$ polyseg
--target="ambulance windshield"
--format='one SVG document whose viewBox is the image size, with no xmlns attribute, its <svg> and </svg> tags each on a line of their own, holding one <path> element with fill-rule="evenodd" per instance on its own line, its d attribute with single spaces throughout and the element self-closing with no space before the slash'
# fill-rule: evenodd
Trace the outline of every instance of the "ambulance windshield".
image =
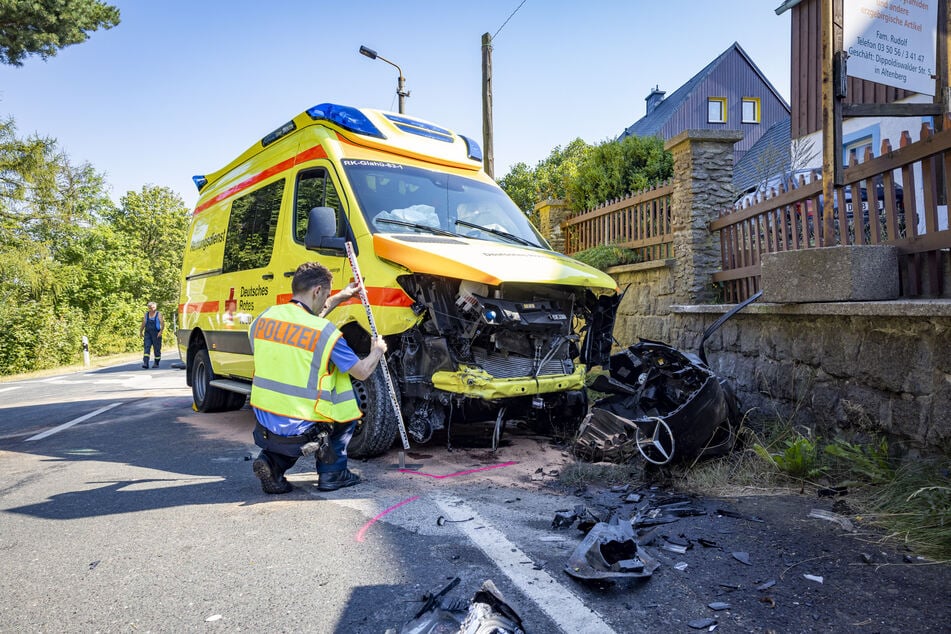
<svg viewBox="0 0 951 634">
<path fill-rule="evenodd" d="M 542 248 L 548 247 L 524 214 L 498 186 L 454 175 L 393 163 L 363 160 L 344 159 L 342 163 L 360 206 L 372 230 L 379 233 L 416 232 L 453 235 Z"/>
</svg>

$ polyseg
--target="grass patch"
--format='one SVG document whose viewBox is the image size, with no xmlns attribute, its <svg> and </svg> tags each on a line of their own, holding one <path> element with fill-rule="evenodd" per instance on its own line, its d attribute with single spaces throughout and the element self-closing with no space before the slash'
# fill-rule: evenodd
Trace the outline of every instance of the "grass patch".
<svg viewBox="0 0 951 634">
<path fill-rule="evenodd" d="M 851 442 L 841 439 L 822 441 L 779 421 L 768 425 L 758 434 L 747 428 L 741 430 L 743 445 L 725 457 L 675 468 L 674 477 L 679 488 L 696 493 L 719 496 L 755 493 L 760 494 L 822 488 L 826 486 L 848 487 L 849 501 L 856 515 L 886 531 L 882 541 L 899 540 L 920 554 L 942 561 L 951 561 L 951 463 L 948 459 L 908 460 L 899 466 L 889 455 L 888 444 L 884 438 L 871 438 L 864 442 Z"/>
<path fill-rule="evenodd" d="M 763 495 L 797 493 L 839 487 L 848 491 L 848 504 L 855 519 L 884 530 L 881 542 L 900 541 L 916 552 L 940 562 L 951 562 L 951 456 L 930 459 L 906 458 L 902 464 L 896 459 L 885 438 L 873 436 L 827 439 L 816 437 L 809 429 L 792 425 L 788 420 L 777 419 L 757 422 L 755 429 L 743 422 L 736 434 L 737 441 L 732 451 L 720 458 L 677 464 L 659 471 L 668 484 L 682 491 L 711 496 Z M 559 479 L 566 486 L 631 484 L 636 487 L 645 483 L 644 463 L 636 453 L 629 464 L 575 462 L 561 472 Z"/>
<path fill-rule="evenodd" d="M 951 480 L 948 461 L 916 460 L 905 463 L 896 470 L 891 480 L 868 491 L 865 497 L 866 519 L 890 532 L 886 538 L 899 539 L 918 553 L 943 561 L 951 560 Z"/>
</svg>

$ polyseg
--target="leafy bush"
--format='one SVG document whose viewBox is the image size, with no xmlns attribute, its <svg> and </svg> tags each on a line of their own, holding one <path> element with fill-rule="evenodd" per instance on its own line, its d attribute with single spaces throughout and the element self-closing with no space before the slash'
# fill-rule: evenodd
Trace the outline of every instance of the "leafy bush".
<svg viewBox="0 0 951 634">
<path fill-rule="evenodd" d="M 658 137 L 643 137 L 629 136 L 619 141 L 615 140 L 606 141 L 589 149 L 578 163 L 576 174 L 567 183 L 567 200 L 570 208 L 575 211 L 591 209 L 608 200 L 622 197 L 658 184 L 670 178 L 673 173 L 673 155 L 664 149 L 664 142 Z"/>
<path fill-rule="evenodd" d="M 610 267 L 625 264 L 636 263 L 641 261 L 640 255 L 634 250 L 623 247 L 611 245 L 602 245 L 573 254 L 572 257 L 595 268 L 603 271 Z"/>
<path fill-rule="evenodd" d="M 792 477 L 802 479 L 815 477 L 820 474 L 821 470 L 818 466 L 818 452 L 816 443 L 802 434 L 794 438 L 782 441 L 782 451 L 775 453 L 771 453 L 762 445 L 758 444 L 754 445 L 754 451 L 764 459 L 773 463 L 782 471 Z"/>
</svg>

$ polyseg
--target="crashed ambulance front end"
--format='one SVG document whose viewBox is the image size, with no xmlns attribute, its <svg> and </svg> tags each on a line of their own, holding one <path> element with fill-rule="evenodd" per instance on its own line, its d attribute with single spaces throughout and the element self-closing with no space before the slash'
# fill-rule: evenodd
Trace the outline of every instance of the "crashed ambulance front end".
<svg viewBox="0 0 951 634">
<path fill-rule="evenodd" d="M 607 364 L 611 347 L 614 316 L 618 299 L 616 283 L 610 276 L 551 249 L 520 210 L 494 183 L 402 164 L 343 161 L 348 178 L 373 233 L 374 255 L 402 271 L 395 280 L 409 299 L 416 322 L 400 334 L 398 347 L 391 344 L 391 367 L 397 375 L 406 426 L 414 441 L 423 442 L 453 421 L 496 421 L 496 433 L 506 421 L 522 420 L 542 431 L 572 434 L 588 410 L 585 389 L 586 366 Z"/>
</svg>

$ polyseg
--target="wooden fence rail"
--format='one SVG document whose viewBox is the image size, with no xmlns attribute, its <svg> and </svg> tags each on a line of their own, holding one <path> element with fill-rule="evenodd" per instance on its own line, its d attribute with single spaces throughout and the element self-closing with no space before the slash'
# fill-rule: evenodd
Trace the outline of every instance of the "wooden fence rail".
<svg viewBox="0 0 951 634">
<path fill-rule="evenodd" d="M 596 208 L 568 218 L 560 224 L 565 237 L 564 252 L 569 255 L 601 245 L 621 246 L 633 249 L 639 254 L 641 261 L 649 261 L 673 257 L 673 234 L 671 228 L 671 196 L 674 185 L 669 181 L 656 187 L 629 195 L 623 198 L 607 202 Z"/>
<path fill-rule="evenodd" d="M 823 223 L 823 200 L 821 179 L 800 177 L 789 187 L 770 192 L 766 199 L 725 211 L 710 224 L 710 229 L 720 232 L 722 269 L 712 277 L 722 285 L 726 302 L 741 302 L 760 289 L 760 261 L 763 253 L 841 245 L 889 244 L 897 246 L 900 254 L 900 277 L 903 297 L 943 297 L 951 234 L 948 202 L 951 179 L 951 119 L 946 119 L 943 131 L 935 134 L 927 123 L 922 125 L 919 141 L 913 143 L 908 132 L 902 132 L 899 149 L 893 150 L 888 140 L 883 140 L 880 156 L 873 158 L 869 150 L 860 164 L 853 155 L 849 167 L 843 171 L 843 186 L 834 188 L 832 223 Z M 919 187 L 923 193 L 923 200 L 917 201 Z"/>
</svg>

